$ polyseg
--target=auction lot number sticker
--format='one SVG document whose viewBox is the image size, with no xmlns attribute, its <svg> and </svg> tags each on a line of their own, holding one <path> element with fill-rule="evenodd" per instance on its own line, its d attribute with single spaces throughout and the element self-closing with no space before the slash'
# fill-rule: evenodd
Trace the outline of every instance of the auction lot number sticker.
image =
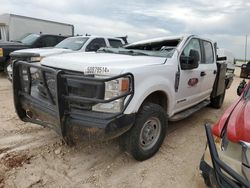
<svg viewBox="0 0 250 188">
<path fill-rule="evenodd" d="M 94 66 L 90 67 L 87 67 L 84 72 L 86 74 L 106 74 L 110 72 L 109 68 L 100 66 Z"/>
</svg>

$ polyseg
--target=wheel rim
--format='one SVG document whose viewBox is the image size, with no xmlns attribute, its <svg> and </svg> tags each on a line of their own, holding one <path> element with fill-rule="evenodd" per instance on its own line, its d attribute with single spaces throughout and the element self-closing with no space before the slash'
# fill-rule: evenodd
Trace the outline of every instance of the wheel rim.
<svg viewBox="0 0 250 188">
<path fill-rule="evenodd" d="M 148 150 L 152 148 L 156 143 L 158 140 L 160 136 L 161 128 L 161 123 L 159 119 L 155 117 L 151 117 L 145 122 L 141 130 L 140 135 L 140 147 L 144 150 Z"/>
</svg>

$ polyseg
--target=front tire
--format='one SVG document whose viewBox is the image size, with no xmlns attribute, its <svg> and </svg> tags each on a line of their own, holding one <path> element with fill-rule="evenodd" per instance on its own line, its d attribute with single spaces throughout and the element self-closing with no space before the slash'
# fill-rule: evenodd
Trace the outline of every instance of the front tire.
<svg viewBox="0 0 250 188">
<path fill-rule="evenodd" d="M 167 125 L 167 120 L 166 113 L 162 107 L 156 104 L 152 103 L 145 103 L 140 109 L 136 118 L 135 124 L 128 132 L 121 136 L 120 141 L 121 147 L 123 148 L 137 160 L 142 161 L 147 159 L 153 156 L 159 149 L 163 142 L 166 135 Z"/>
</svg>

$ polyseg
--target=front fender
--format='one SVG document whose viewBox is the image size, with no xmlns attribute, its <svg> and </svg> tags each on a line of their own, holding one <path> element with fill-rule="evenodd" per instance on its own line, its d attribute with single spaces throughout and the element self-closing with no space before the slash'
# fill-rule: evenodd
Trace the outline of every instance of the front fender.
<svg viewBox="0 0 250 188">
<path fill-rule="evenodd" d="M 150 94 L 157 91 L 161 91 L 165 93 L 168 101 L 167 108 L 167 114 L 171 116 L 172 115 L 171 113 L 174 106 L 175 97 L 174 92 L 174 81 L 171 81 L 161 76 L 153 76 L 155 77 L 142 78 L 143 80 L 141 81 L 135 78 L 135 90 L 133 98 L 124 112 L 126 114 L 136 113 L 137 112 L 144 101 Z"/>
</svg>

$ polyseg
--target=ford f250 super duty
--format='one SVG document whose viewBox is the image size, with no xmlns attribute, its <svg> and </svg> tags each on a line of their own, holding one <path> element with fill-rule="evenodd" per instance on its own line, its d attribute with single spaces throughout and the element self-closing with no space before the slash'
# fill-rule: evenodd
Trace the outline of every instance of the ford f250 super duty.
<svg viewBox="0 0 250 188">
<path fill-rule="evenodd" d="M 168 121 L 176 121 L 184 118 L 209 104 L 213 107 L 220 108 L 223 102 L 226 90 L 231 82 L 232 77 L 226 77 L 226 64 L 217 63 L 216 46 L 212 41 L 194 35 L 175 37 L 166 37 L 142 41 L 130 44 L 122 48 L 102 48 L 95 52 L 88 53 L 76 52 L 43 58 L 40 65 L 36 65 L 22 61 L 15 62 L 13 66 L 13 80 L 14 102 L 17 114 L 21 120 L 50 127 L 60 134 L 68 144 L 80 140 L 101 140 L 114 138 L 120 136 L 120 145 L 137 160 L 145 160 L 154 155 L 159 149 L 166 135 L 168 128 Z"/>
</svg>

